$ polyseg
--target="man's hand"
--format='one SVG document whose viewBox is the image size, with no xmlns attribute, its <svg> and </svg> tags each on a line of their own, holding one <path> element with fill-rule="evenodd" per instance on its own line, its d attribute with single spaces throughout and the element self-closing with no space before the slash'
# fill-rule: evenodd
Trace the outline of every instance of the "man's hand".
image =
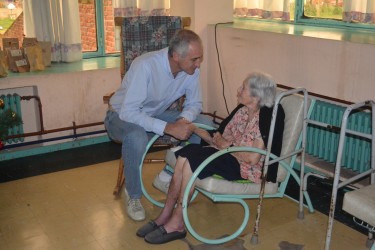
<svg viewBox="0 0 375 250">
<path fill-rule="evenodd" d="M 185 140 L 189 138 L 193 132 L 195 128 L 195 127 L 191 122 L 184 119 L 180 119 L 173 123 L 167 123 L 166 127 L 165 128 L 164 133 L 168 134 L 180 140 Z"/>
</svg>

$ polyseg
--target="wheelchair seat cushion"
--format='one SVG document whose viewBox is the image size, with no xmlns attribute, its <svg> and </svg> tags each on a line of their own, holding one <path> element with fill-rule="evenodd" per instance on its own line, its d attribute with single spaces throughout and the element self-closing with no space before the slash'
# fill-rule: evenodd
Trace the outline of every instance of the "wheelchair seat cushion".
<svg viewBox="0 0 375 250">
<path fill-rule="evenodd" d="M 219 194 L 223 194 L 252 195 L 259 195 L 261 185 L 256 183 L 248 182 L 232 181 L 228 181 L 224 179 L 217 178 L 216 176 L 212 176 L 201 180 L 197 179 L 196 182 L 196 187 L 200 188 L 206 191 Z M 265 194 L 274 194 L 278 192 L 278 183 L 267 182 L 265 186 Z"/>
<path fill-rule="evenodd" d="M 345 193 L 343 203 L 343 210 L 364 221 L 368 223 L 373 226 L 375 226 L 375 184 L 373 184 L 356 190 Z"/>
<path fill-rule="evenodd" d="M 260 184 L 256 184 L 248 180 L 244 180 L 228 181 L 217 175 L 213 175 L 213 176 L 202 179 L 203 180 L 197 179 L 196 182 L 196 186 L 202 189 L 213 193 L 226 194 L 254 195 L 259 194 L 260 188 Z M 173 148 L 167 150 L 165 158 L 166 163 L 173 168 L 176 163 L 176 157 L 174 152 L 180 149 L 182 147 L 180 146 Z M 278 189 L 278 183 L 274 183 L 270 182 L 271 183 L 266 183 L 265 188 L 265 194 L 273 194 L 277 193 Z"/>
</svg>

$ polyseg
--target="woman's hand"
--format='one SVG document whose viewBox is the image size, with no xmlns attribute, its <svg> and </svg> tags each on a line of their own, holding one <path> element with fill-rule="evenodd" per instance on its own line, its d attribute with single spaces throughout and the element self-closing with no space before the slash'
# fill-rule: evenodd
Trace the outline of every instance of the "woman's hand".
<svg viewBox="0 0 375 250">
<path fill-rule="evenodd" d="M 261 158 L 261 154 L 253 152 L 232 152 L 232 155 L 236 157 L 239 161 L 242 161 L 247 163 L 251 165 L 254 165 L 258 163 Z M 264 142 L 263 144 L 263 140 L 260 136 L 259 138 L 255 139 L 253 145 L 251 146 L 257 148 L 261 149 L 265 149 Z"/>
<path fill-rule="evenodd" d="M 212 138 L 208 132 L 208 131 L 205 130 L 201 128 L 199 128 L 195 126 L 194 133 L 196 134 L 209 144 L 211 145 L 212 143 Z"/>
<path fill-rule="evenodd" d="M 215 146 L 219 149 L 224 149 L 230 147 L 232 144 L 232 142 L 225 140 L 219 132 L 215 133 L 214 133 L 212 141 L 214 146 Z"/>
</svg>

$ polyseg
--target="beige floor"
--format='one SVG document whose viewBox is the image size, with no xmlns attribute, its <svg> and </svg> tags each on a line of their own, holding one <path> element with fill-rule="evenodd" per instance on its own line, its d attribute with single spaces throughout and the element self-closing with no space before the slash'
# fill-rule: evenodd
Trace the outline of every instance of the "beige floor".
<svg viewBox="0 0 375 250">
<path fill-rule="evenodd" d="M 180 240 L 163 245 L 156 246 L 147 244 L 142 239 L 135 236 L 135 230 L 145 222 L 135 222 L 128 218 L 124 211 L 123 196 L 119 199 L 114 199 L 112 192 L 116 178 L 118 161 L 108 162 L 0 184 L 0 249 L 143 249 L 219 249 L 219 246 L 211 246 L 203 245 L 189 234 L 185 240 Z M 249 241 L 253 226 L 257 201 L 249 201 L 252 209 L 250 221 L 242 237 L 237 240 L 224 245 L 221 249 L 314 249 L 324 249 L 327 217 L 318 212 L 313 214 L 305 213 L 305 220 L 296 219 L 298 205 L 285 197 L 284 199 L 265 200 L 258 245 L 251 245 Z M 200 195 L 190 206 L 191 221 L 204 236 L 219 237 L 227 233 L 242 221 L 242 208 L 237 205 L 227 204 L 215 204 Z M 365 249 L 366 236 L 355 231 L 335 220 L 331 249 Z M 146 165 L 145 183 L 150 183 L 158 170 L 162 168 L 162 164 L 152 164 Z M 152 219 L 159 213 L 160 208 L 152 206 L 145 198 L 143 202 L 147 212 L 147 219 Z M 158 199 L 162 199 L 163 195 L 148 184 L 150 193 Z"/>
</svg>

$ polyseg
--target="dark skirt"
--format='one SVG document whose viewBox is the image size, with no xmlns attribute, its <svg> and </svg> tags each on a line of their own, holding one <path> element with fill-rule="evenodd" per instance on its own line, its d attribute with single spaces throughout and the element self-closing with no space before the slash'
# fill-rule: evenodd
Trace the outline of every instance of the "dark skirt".
<svg viewBox="0 0 375 250">
<path fill-rule="evenodd" d="M 215 174 L 220 176 L 230 181 L 239 180 L 245 180 L 241 177 L 240 170 L 240 165 L 236 158 L 228 153 L 223 155 L 222 155 L 217 158 L 209 163 L 202 171 L 198 176 L 199 179 L 203 179 L 207 177 L 211 176 Z M 197 144 L 188 144 L 188 145 L 179 150 L 175 152 L 176 157 L 180 156 L 187 158 L 190 164 L 191 168 L 193 172 L 198 168 L 200 164 L 210 156 L 218 151 L 217 149 L 210 147 L 205 147 L 201 145 Z"/>
</svg>

